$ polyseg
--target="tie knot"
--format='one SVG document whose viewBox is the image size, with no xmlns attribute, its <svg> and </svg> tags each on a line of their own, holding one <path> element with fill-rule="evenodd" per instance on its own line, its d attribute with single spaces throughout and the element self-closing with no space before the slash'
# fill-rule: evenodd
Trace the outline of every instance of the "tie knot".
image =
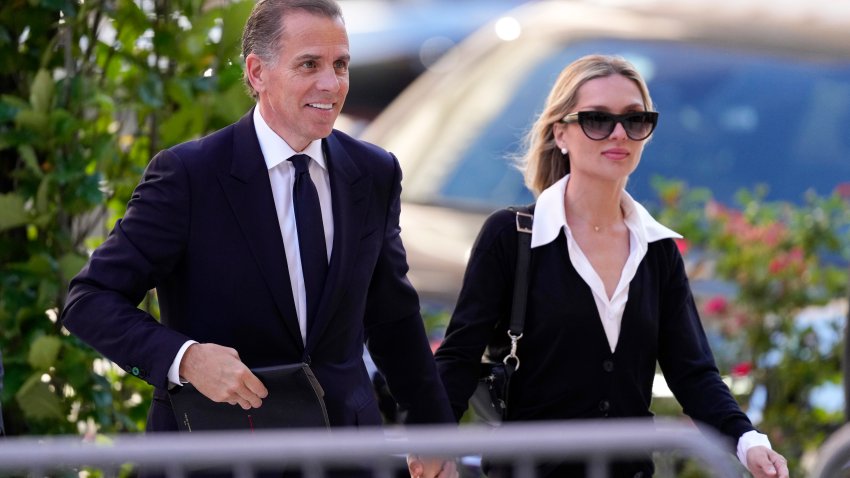
<svg viewBox="0 0 850 478">
<path fill-rule="evenodd" d="M 287 160 L 291 161 L 295 168 L 297 174 L 303 173 L 308 172 L 309 162 L 311 158 L 305 154 L 297 154 L 292 156 Z"/>
</svg>

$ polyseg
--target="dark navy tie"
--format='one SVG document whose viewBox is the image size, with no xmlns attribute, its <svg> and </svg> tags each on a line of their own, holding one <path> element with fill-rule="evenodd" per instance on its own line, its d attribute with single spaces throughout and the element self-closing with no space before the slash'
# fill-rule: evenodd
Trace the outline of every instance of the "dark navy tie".
<svg viewBox="0 0 850 478">
<path fill-rule="evenodd" d="M 298 154 L 289 158 L 295 168 L 295 179 L 293 193 L 294 208 L 303 275 L 306 293 L 307 311 L 307 330 L 308 334 L 315 318 L 327 275 L 328 264 L 325 237 L 320 204 L 316 187 L 309 174 L 309 164 L 311 159 L 308 155 Z"/>
</svg>

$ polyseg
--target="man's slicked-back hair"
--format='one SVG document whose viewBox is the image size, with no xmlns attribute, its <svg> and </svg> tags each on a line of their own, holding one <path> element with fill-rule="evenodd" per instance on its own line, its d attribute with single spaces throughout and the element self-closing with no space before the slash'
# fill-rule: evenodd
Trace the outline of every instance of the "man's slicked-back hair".
<svg viewBox="0 0 850 478">
<path fill-rule="evenodd" d="M 251 52 L 258 56 L 263 62 L 273 66 L 277 60 L 283 36 L 283 19 L 289 14 L 298 10 L 333 19 L 338 18 L 343 19 L 341 8 L 334 0 L 258 0 L 253 9 L 246 23 L 242 37 L 242 54 L 243 62 Z M 250 83 L 246 70 L 243 75 L 243 79 L 252 97 L 257 98 L 257 93 Z"/>
</svg>

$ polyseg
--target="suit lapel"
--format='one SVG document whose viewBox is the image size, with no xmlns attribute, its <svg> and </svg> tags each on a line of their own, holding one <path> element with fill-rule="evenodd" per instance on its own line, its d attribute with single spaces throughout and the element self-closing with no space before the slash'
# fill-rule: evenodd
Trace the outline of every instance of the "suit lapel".
<svg viewBox="0 0 850 478">
<path fill-rule="evenodd" d="M 283 241 L 280 231 L 269 177 L 253 124 L 253 109 L 234 125 L 233 150 L 229 157 L 224 155 L 225 160 L 229 158 L 231 164 L 222 164 L 218 174 L 219 181 L 235 216 L 243 232 L 257 266 L 261 271 L 269 290 L 294 341 L 303 347 L 302 339 L 292 294 Z"/>
<path fill-rule="evenodd" d="M 337 140 L 335 134 L 331 134 L 323 143 L 329 171 L 332 200 L 334 227 L 333 248 L 327 277 L 321 301 L 310 334 L 307 338 L 307 351 L 312 350 L 339 305 L 340 300 L 348 287 L 348 283 L 357 255 L 363 224 L 369 203 L 371 187 L 371 178 L 363 174 L 353 159 Z"/>
</svg>

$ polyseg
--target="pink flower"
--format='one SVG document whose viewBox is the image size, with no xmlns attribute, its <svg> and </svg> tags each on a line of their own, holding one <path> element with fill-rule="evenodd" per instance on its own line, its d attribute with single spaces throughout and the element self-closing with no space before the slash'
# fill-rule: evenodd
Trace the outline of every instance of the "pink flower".
<svg viewBox="0 0 850 478">
<path fill-rule="evenodd" d="M 750 361 L 746 361 L 737 364 L 732 367 L 731 372 L 732 376 L 738 378 L 744 377 L 748 375 L 752 370 L 752 365 Z"/>
<path fill-rule="evenodd" d="M 709 300 L 705 305 L 705 309 L 707 313 L 712 314 L 723 314 L 727 312 L 728 306 L 728 302 L 725 297 L 721 296 L 715 296 Z"/>
<path fill-rule="evenodd" d="M 781 253 L 772 259 L 768 265 L 768 269 L 771 274 L 776 274 L 786 271 L 791 274 L 802 274 L 805 269 L 805 255 L 803 249 L 798 246 L 791 249 L 790 251 Z"/>
<path fill-rule="evenodd" d="M 682 238 L 682 239 L 676 238 L 678 239 L 674 239 L 675 243 L 677 246 L 681 254 L 684 255 L 688 252 L 689 248 L 689 244 L 688 241 Z"/>
<path fill-rule="evenodd" d="M 441 344 L 442 340 L 441 338 L 437 338 L 430 340 L 430 346 L 432 353 L 435 353 Z"/>
<path fill-rule="evenodd" d="M 768 270 L 770 274 L 776 274 L 780 272 L 786 268 L 787 262 L 786 258 L 783 256 L 774 257 L 770 262 L 768 266 Z"/>
<path fill-rule="evenodd" d="M 727 210 L 725 206 L 718 202 L 712 199 L 707 202 L 705 208 L 705 213 L 707 217 L 714 219 L 725 217 L 727 214 Z"/>
<path fill-rule="evenodd" d="M 844 182 L 836 185 L 835 191 L 839 196 L 845 199 L 850 199 L 850 182 Z"/>
</svg>

